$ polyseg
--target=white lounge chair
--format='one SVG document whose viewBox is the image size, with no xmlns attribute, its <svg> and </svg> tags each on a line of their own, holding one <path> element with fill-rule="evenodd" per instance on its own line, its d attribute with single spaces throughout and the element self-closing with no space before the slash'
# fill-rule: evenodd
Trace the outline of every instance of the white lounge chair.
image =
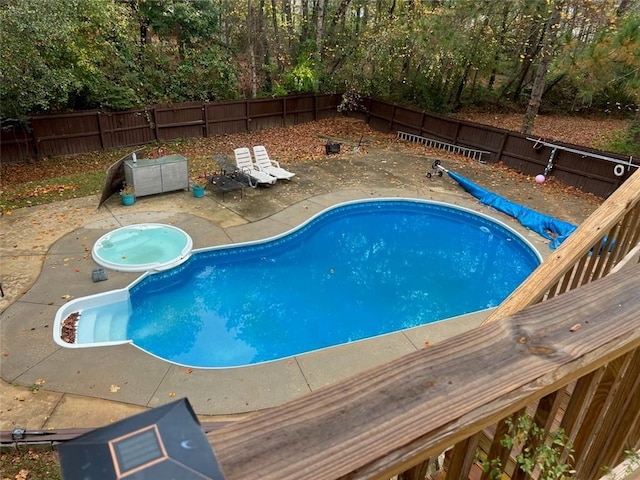
<svg viewBox="0 0 640 480">
<path fill-rule="evenodd" d="M 277 181 L 276 177 L 257 169 L 257 168 L 253 162 L 249 148 L 242 147 L 234 149 L 234 153 L 237 167 L 239 171 L 253 178 L 257 184 L 273 184 Z"/>
<path fill-rule="evenodd" d="M 270 159 L 265 147 L 261 145 L 253 147 L 255 163 L 259 170 L 274 176 L 278 179 L 289 180 L 296 175 L 294 173 L 290 172 L 280 166 L 277 161 Z"/>
</svg>

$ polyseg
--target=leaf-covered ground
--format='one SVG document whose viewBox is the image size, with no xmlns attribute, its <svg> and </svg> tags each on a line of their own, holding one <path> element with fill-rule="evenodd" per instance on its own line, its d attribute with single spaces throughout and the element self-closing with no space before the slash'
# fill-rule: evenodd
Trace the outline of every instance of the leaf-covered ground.
<svg viewBox="0 0 640 480">
<path fill-rule="evenodd" d="M 561 141 L 592 148 L 601 149 L 614 133 L 626 130 L 630 125 L 629 121 L 617 118 L 605 117 L 600 118 L 592 117 L 564 116 L 554 115 L 539 115 L 536 119 L 532 136 L 541 137 L 549 141 Z M 507 113 L 467 113 L 459 116 L 469 121 L 515 131 L 520 131 L 523 118 L 523 114 Z"/>
<path fill-rule="evenodd" d="M 0 453 L 0 471 L 2 476 L 1 480 L 55 480 L 62 479 L 60 468 L 58 462 L 58 456 L 56 451 L 36 449 L 28 449 L 12 452 L 4 452 Z"/>
<path fill-rule="evenodd" d="M 261 144 L 266 146 L 271 156 L 288 165 L 304 161 L 320 159 L 325 155 L 325 144 L 328 139 L 335 139 L 347 146 L 354 146 L 362 140 L 361 146 L 363 150 L 387 147 L 395 143 L 398 148 L 412 148 L 404 142 L 397 141 L 393 133 L 386 134 L 372 130 L 363 122 L 341 116 L 304 124 L 246 133 L 222 135 L 206 138 L 187 139 L 156 146 L 147 146 L 141 155 L 145 157 L 155 157 L 168 152 L 182 154 L 189 159 L 190 173 L 193 177 L 201 176 L 215 168 L 212 155 L 222 153 L 232 156 L 234 148 Z M 1 163 L 0 188 L 0 211 L 5 213 L 13 209 L 99 193 L 103 185 L 106 169 L 117 160 L 132 150 L 128 148 L 34 160 L 30 162 L 5 162 Z M 590 147 L 598 147 L 615 133 L 626 129 L 629 124 L 623 120 L 613 119 L 598 119 L 564 116 L 538 116 L 533 135 L 543 137 L 548 140 L 558 140 Z M 470 113 L 463 116 L 467 120 L 517 131 L 522 120 L 522 114 Z"/>
<path fill-rule="evenodd" d="M 221 135 L 213 137 L 188 139 L 159 147 L 145 147 L 145 155 L 156 156 L 169 150 L 179 151 L 190 159 L 199 159 L 199 168 L 209 168 L 211 157 L 214 153 L 232 154 L 234 148 L 250 145 L 264 144 L 272 155 L 289 164 L 301 161 L 321 158 L 324 154 L 324 145 L 328 137 L 355 142 L 364 136 L 368 142 L 375 143 L 393 141 L 394 133 L 386 134 L 372 130 L 365 123 L 351 121 L 342 117 L 336 117 L 289 127 L 281 127 L 256 132 Z M 1 185 L 3 189 L 11 185 L 64 175 L 94 171 L 103 171 L 120 157 L 130 152 L 129 148 L 42 159 L 27 163 L 2 163 Z M 623 130 L 629 126 L 629 122 L 621 119 L 599 119 L 563 116 L 538 116 L 533 135 L 550 140 L 559 140 L 589 147 L 597 148 L 615 132 Z M 474 122 L 518 131 L 522 121 L 522 114 L 468 113 L 461 117 Z"/>
</svg>

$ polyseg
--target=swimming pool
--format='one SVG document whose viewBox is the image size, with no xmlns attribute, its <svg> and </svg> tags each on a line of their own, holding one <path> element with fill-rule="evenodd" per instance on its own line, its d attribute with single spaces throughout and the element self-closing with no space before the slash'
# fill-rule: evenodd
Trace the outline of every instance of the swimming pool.
<svg viewBox="0 0 640 480">
<path fill-rule="evenodd" d="M 70 302 L 58 311 L 54 336 L 59 344 L 72 348 L 130 342 L 149 353 L 176 364 L 202 368 L 235 367 L 270 361 L 306 352 L 389 333 L 496 306 L 517 287 L 542 260 L 534 247 L 511 228 L 489 217 L 460 207 L 413 199 L 382 199 L 344 203 L 324 211 L 293 231 L 262 241 L 196 250 L 186 262 L 167 271 L 144 275 L 128 288 Z M 70 343 L 60 340 L 61 323 L 74 312 L 80 313 L 75 341 Z"/>
</svg>

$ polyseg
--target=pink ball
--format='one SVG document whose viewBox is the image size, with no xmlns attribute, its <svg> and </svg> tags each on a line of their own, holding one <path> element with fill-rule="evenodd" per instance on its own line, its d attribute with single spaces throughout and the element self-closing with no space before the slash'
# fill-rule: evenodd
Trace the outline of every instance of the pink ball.
<svg viewBox="0 0 640 480">
<path fill-rule="evenodd" d="M 535 178 L 536 183 L 541 184 L 546 180 L 546 177 L 542 174 L 538 174 Z"/>
</svg>

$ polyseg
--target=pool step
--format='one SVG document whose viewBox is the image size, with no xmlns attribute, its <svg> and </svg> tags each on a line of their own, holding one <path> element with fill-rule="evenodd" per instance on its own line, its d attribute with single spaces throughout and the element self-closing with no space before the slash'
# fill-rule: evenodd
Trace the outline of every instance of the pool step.
<svg viewBox="0 0 640 480">
<path fill-rule="evenodd" d="M 94 331 L 96 319 L 96 312 L 83 312 L 78 320 L 76 328 L 76 343 L 79 344 L 94 343 Z"/>
<path fill-rule="evenodd" d="M 102 312 L 95 310 L 83 311 L 78 322 L 76 329 L 76 343 L 81 344 L 98 343 L 118 341 L 122 341 L 127 339 L 127 330 L 129 313 L 125 304 L 124 306 Z"/>
<path fill-rule="evenodd" d="M 113 316 L 113 313 L 109 311 L 110 312 L 100 312 L 96 317 L 93 340 L 96 343 L 106 342 L 111 341 L 110 334 L 110 329 Z"/>
<path fill-rule="evenodd" d="M 128 311 L 124 311 L 120 310 L 112 317 L 110 328 L 110 341 L 118 341 L 127 340 L 127 329 L 129 321 L 129 315 Z"/>
<path fill-rule="evenodd" d="M 95 323 L 93 341 L 97 343 L 126 340 L 126 333 L 129 315 L 126 309 L 117 308 L 119 309 L 106 312 L 102 312 L 98 314 Z"/>
</svg>

